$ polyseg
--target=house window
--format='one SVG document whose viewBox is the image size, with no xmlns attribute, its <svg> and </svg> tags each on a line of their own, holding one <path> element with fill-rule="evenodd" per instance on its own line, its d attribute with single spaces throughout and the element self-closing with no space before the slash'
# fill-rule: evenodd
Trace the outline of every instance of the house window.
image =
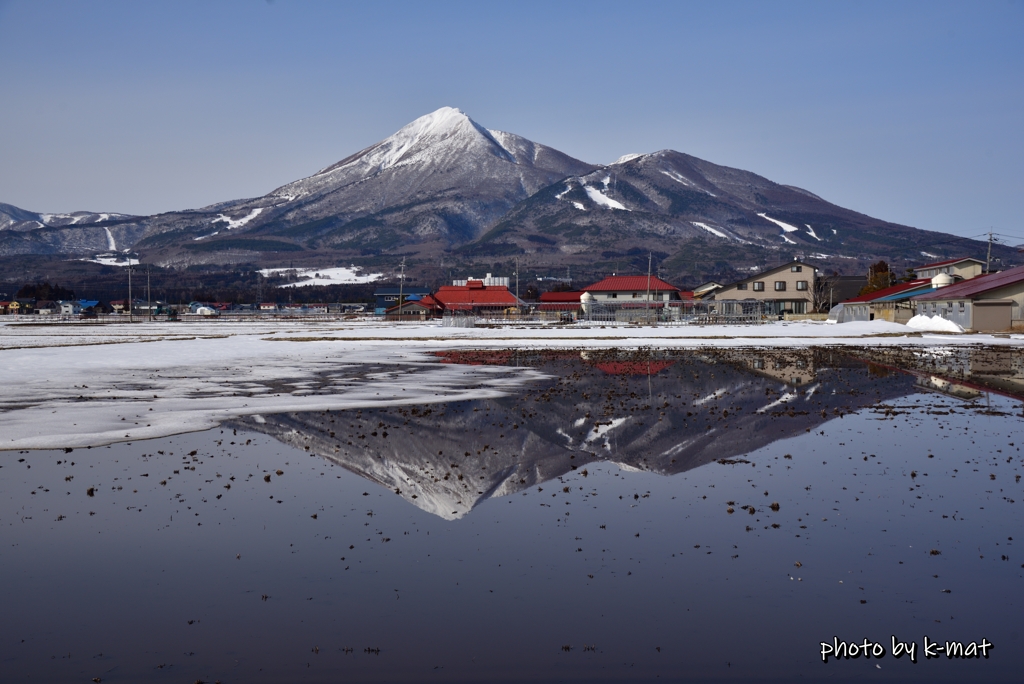
<svg viewBox="0 0 1024 684">
<path fill-rule="evenodd" d="M 959 308 L 961 312 L 965 310 L 965 303 L 964 301 L 960 301 L 959 304 Z"/>
<path fill-rule="evenodd" d="M 616 299 L 617 297 L 617 293 L 610 293 L 608 296 L 609 299 Z"/>
<path fill-rule="evenodd" d="M 753 284 L 753 291 L 762 292 L 764 291 L 764 282 L 762 281 L 755 281 Z"/>
<path fill-rule="evenodd" d="M 737 287 L 737 290 L 747 290 L 747 283 L 738 283 L 736 287 Z"/>
<path fill-rule="evenodd" d="M 796 289 L 799 291 L 806 291 L 808 288 L 808 281 L 801 280 L 796 282 Z"/>
<path fill-rule="evenodd" d="M 632 294 L 632 298 L 634 299 L 638 298 L 639 294 L 637 292 L 633 292 Z"/>
<path fill-rule="evenodd" d="M 775 291 L 786 291 L 786 281 L 774 281 L 774 287 Z"/>
<path fill-rule="evenodd" d="M 802 272 L 802 266 L 800 265 L 795 265 L 791 267 L 791 272 Z"/>
</svg>

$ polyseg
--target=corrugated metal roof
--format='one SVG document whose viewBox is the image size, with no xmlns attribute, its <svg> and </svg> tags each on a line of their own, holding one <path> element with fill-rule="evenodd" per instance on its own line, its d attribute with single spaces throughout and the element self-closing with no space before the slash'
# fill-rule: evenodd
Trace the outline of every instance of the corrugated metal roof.
<svg viewBox="0 0 1024 684">
<path fill-rule="evenodd" d="M 934 300 L 968 298 L 999 288 L 1024 282 L 1024 266 L 1019 266 L 1002 272 L 983 275 L 948 286 L 939 289 L 932 293 L 913 298 L 916 300 Z"/>
<path fill-rule="evenodd" d="M 679 292 L 679 288 L 655 276 L 639 275 L 632 275 L 628 276 L 610 276 L 598 282 L 583 288 L 584 291 L 597 292 L 647 291 L 649 282 L 651 291 L 672 291 Z"/>
</svg>

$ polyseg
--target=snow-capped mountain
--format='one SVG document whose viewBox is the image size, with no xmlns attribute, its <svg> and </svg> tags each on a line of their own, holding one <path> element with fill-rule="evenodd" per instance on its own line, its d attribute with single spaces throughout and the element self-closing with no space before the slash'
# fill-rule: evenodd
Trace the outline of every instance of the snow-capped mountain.
<svg viewBox="0 0 1024 684">
<path fill-rule="evenodd" d="M 130 248 L 148 262 L 166 266 L 245 263 L 262 265 L 343 260 L 346 264 L 410 257 L 412 272 L 440 259 L 454 267 L 524 256 L 535 270 L 578 264 L 597 272 L 628 268 L 631 259 L 654 252 L 668 278 L 690 271 L 699 261 L 747 265 L 773 263 L 798 256 L 834 266 L 872 259 L 920 261 L 923 249 L 940 256 L 981 248 L 969 241 L 950 242 L 949 236 L 893 224 L 836 206 L 806 190 L 773 182 L 750 172 L 721 166 L 674 151 L 626 155 L 610 165 L 593 165 L 513 134 L 484 128 L 458 109 L 445 107 L 413 121 L 391 136 L 316 173 L 257 198 L 229 201 L 198 209 L 141 217 L 109 213 L 42 214 L 0 204 L 0 257 L 29 254 L 81 256 Z M 996 247 L 1003 266 L 1018 259 L 1015 251 Z"/>
</svg>

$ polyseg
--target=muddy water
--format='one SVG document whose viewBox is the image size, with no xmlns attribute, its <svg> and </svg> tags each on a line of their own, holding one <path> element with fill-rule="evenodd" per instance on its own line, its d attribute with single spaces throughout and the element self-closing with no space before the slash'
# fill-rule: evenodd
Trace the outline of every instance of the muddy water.
<svg viewBox="0 0 1024 684">
<path fill-rule="evenodd" d="M 1004 350 L 815 350 L 797 351 L 439 353 L 437 362 L 527 366 L 551 378 L 503 399 L 331 413 L 268 415 L 197 434 L 100 448 L 0 454 L 0 546 L 5 618 L 0 624 L 0 670 L 5 681 L 538 681 L 877 679 L 1019 681 L 1024 589 L 1021 468 L 1023 373 L 1020 353 Z M 879 643 L 884 656 L 822 660 L 822 641 L 833 649 L 836 640 Z M 986 658 L 926 657 L 925 641 L 989 644 Z M 915 660 L 892 655 L 892 637 L 915 646 Z"/>
</svg>

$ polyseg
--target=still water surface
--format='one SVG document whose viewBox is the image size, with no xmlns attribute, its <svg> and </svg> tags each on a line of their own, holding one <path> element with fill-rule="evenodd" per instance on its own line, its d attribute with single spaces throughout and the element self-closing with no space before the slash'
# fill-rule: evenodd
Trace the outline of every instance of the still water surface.
<svg viewBox="0 0 1024 684">
<path fill-rule="evenodd" d="M 871 680 L 1020 681 L 1024 587 L 1021 467 L 1024 355 L 1009 349 L 857 350 L 812 349 L 657 352 L 457 352 L 438 354 L 438 362 L 523 366 L 549 376 L 506 398 L 372 410 L 269 415 L 246 419 L 203 433 L 101 448 L 0 454 L 0 530 L 4 618 L 0 625 L 0 669 L 3 681 L 207 682 L 314 681 Z M 924 658 L 924 637 L 931 640 L 994 643 L 986 659 Z M 821 661 L 821 641 L 882 643 L 884 657 Z M 891 637 L 916 644 L 918 662 L 891 656 Z"/>
</svg>

